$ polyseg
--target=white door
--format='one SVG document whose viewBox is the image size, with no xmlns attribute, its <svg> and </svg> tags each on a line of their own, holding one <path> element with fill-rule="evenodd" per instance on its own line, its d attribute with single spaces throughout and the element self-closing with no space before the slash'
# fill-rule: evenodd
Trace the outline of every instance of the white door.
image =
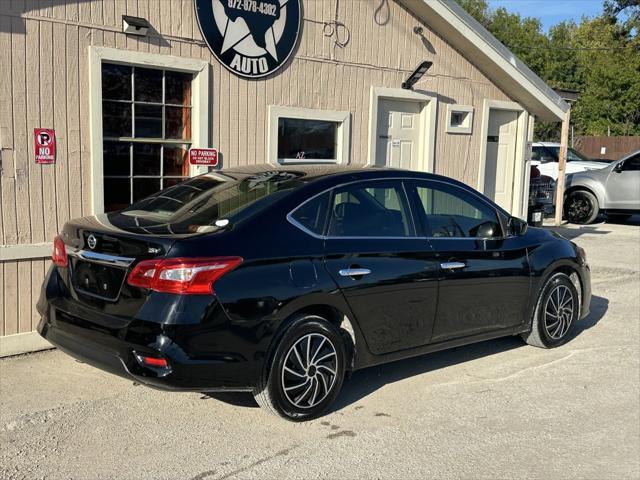
<svg viewBox="0 0 640 480">
<path fill-rule="evenodd" d="M 512 207 L 517 137 L 517 122 L 518 112 L 512 111 L 491 109 L 489 115 L 489 123 L 487 137 L 487 143 L 484 184 L 484 194 L 490 198 L 507 211 L 511 213 Z"/>
<path fill-rule="evenodd" d="M 418 170 L 422 169 L 420 158 L 420 148 L 421 114 L 423 103 L 419 102 L 385 99 L 380 99 L 378 106 L 378 114 L 376 132 L 376 156 L 375 161 L 376 165 L 381 165 L 400 168 Z"/>
</svg>

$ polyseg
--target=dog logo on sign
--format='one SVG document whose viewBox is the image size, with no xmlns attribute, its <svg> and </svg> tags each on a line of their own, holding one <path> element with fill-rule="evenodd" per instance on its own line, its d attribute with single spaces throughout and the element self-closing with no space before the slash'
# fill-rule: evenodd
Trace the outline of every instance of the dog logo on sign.
<svg viewBox="0 0 640 480">
<path fill-rule="evenodd" d="M 195 0 L 196 12 L 202 34 L 212 52 L 223 66 L 238 76 L 249 78 L 260 78 L 273 73 L 284 65 L 296 46 L 301 20 L 300 0 Z"/>
</svg>

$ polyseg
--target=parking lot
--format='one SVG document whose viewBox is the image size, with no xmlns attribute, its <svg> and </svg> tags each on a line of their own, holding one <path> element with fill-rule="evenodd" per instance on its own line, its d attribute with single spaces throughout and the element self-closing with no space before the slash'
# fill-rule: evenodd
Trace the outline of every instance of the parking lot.
<svg viewBox="0 0 640 480">
<path fill-rule="evenodd" d="M 166 393 L 144 388 L 77 362 L 57 350 L 0 360 L 0 478 L 132 478 L 205 480 L 235 478 L 640 478 L 640 321 L 640 216 L 624 224 L 601 223 L 585 227 L 567 226 L 558 230 L 586 249 L 593 276 L 593 297 L 590 316 L 575 326 L 572 341 L 554 351 L 525 346 L 518 338 L 506 338 L 359 371 L 347 382 L 334 410 L 323 418 L 303 424 L 291 424 L 259 410 L 249 394 L 204 395 L 196 393 Z"/>
</svg>

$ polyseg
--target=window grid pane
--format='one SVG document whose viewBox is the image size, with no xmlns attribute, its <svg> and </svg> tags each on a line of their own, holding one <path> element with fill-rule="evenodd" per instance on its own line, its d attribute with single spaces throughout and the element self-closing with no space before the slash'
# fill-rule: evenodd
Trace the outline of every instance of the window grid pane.
<svg viewBox="0 0 640 480">
<path fill-rule="evenodd" d="M 191 144 L 191 83 L 194 75 L 166 70 L 109 64 L 105 63 L 103 67 L 103 132 L 105 172 L 111 173 L 103 176 L 105 196 L 105 211 L 116 210 L 155 191 L 177 184 L 189 177 L 188 150 Z M 154 96 L 154 91 L 142 91 L 144 81 L 147 89 L 158 85 L 158 76 L 154 76 L 154 71 L 161 72 L 161 96 Z M 167 73 L 172 80 L 172 103 L 165 103 L 167 96 Z M 121 155 L 128 148 L 129 162 L 128 175 L 124 174 L 122 162 L 126 158 Z M 119 152 L 120 157 L 107 167 L 111 151 Z M 119 82 L 119 90 L 105 88 L 107 78 L 109 82 Z M 166 148 L 171 148 L 172 156 L 165 161 Z M 170 123 L 167 118 L 167 105 L 173 117 Z M 144 163 L 136 162 L 136 155 L 145 159 Z M 172 136 L 177 138 L 166 139 L 168 127 Z M 136 93 L 136 79 L 140 83 Z M 171 170 L 165 171 L 170 164 Z"/>
</svg>

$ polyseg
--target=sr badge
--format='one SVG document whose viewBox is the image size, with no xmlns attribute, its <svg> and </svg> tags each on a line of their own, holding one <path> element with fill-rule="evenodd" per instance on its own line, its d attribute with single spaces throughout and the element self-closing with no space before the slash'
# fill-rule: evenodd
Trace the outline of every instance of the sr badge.
<svg viewBox="0 0 640 480">
<path fill-rule="evenodd" d="M 237 75 L 248 78 L 259 78 L 273 73 L 285 63 L 295 48 L 301 23 L 301 11 L 300 0 L 194 0 L 198 20 L 202 34 L 212 52 L 225 67 Z"/>
</svg>

